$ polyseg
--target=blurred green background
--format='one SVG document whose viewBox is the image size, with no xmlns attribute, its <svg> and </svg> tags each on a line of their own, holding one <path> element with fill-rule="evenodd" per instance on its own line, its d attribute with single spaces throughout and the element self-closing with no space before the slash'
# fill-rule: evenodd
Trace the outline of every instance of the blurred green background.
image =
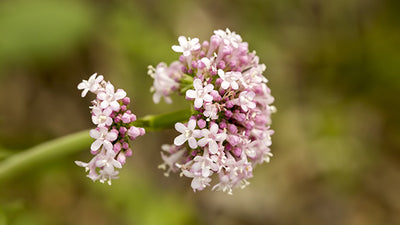
<svg viewBox="0 0 400 225">
<path fill-rule="evenodd" d="M 170 49 L 180 35 L 208 40 L 214 30 L 228 28 L 239 33 L 267 66 L 266 76 L 275 98 L 278 111 L 273 117 L 273 156 L 271 163 L 256 167 L 250 186 L 243 190 L 236 190 L 233 196 L 208 190 L 198 193 L 192 193 L 189 179 L 173 174 L 167 179 L 157 167 L 161 162 L 159 150 L 162 143 L 170 143 L 175 135 L 173 131 L 150 133 L 134 142 L 134 154 L 122 170 L 120 179 L 114 181 L 112 186 L 95 183 L 85 177 L 83 169 L 76 166 L 74 160 L 89 161 L 89 151 L 84 149 L 79 153 L 43 164 L 0 184 L 0 224 L 68 224 L 81 225 L 136 224 L 140 225 L 173 224 L 261 225 L 266 224 L 336 224 L 341 225 L 400 224 L 400 122 L 399 118 L 400 74 L 400 1 L 346 0 L 327 1 L 309 0 L 225 0 L 181 1 L 132 0 L 42 1 L 2 0 L 0 6 L 0 159 L 47 140 L 92 127 L 88 107 L 91 98 L 82 99 L 76 87 L 79 82 L 95 72 L 102 74 L 117 87 L 124 88 L 132 99 L 134 112 L 139 116 L 172 111 L 187 106 L 186 102 L 175 98 L 175 105 L 153 105 L 149 91 L 152 81 L 147 74 L 147 65 L 154 65 L 162 61 L 170 63 L 179 56 Z"/>
</svg>

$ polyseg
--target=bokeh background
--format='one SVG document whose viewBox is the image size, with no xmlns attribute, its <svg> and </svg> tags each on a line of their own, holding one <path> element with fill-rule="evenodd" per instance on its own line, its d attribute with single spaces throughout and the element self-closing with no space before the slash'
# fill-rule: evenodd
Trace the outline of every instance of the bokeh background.
<svg viewBox="0 0 400 225">
<path fill-rule="evenodd" d="M 90 98 L 82 99 L 76 87 L 79 82 L 95 72 L 103 74 L 117 87 L 124 88 L 132 99 L 134 112 L 139 116 L 173 111 L 187 106 L 186 102 L 175 97 L 175 104 L 153 104 L 149 90 L 153 80 L 147 75 L 147 66 L 163 61 L 169 63 L 179 56 L 170 49 L 180 35 L 208 40 L 214 30 L 228 28 L 239 33 L 267 66 L 266 76 L 275 98 L 278 111 L 273 117 L 273 157 L 270 163 L 256 167 L 250 186 L 243 190 L 236 190 L 233 196 L 207 190 L 193 194 L 189 180 L 174 173 L 167 179 L 157 167 L 161 162 L 159 150 L 162 143 L 171 143 L 176 133 L 172 130 L 148 134 L 134 142 L 134 153 L 112 186 L 95 183 L 85 177 L 83 169 L 76 166 L 74 160 L 88 161 L 90 157 L 88 149 L 66 157 L 44 162 L 0 184 L 0 224 L 21 224 L 25 225 L 68 224 L 80 225 L 136 224 L 140 225 L 171 224 L 265 225 L 272 224 L 336 224 L 341 225 L 400 224 L 400 122 L 399 118 L 400 74 L 400 2 L 395 0 L 338 0 L 334 1 L 302 0 L 205 0 L 199 1 L 157 0 L 88 0 L 84 1 L 68 0 L 2 0 L 0 7 L 0 160 L 47 140 L 92 127 L 88 107 Z"/>
</svg>

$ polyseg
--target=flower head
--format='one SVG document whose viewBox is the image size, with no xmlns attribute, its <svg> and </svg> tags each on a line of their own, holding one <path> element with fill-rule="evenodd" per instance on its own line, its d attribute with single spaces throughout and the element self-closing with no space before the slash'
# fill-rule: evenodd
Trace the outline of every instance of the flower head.
<svg viewBox="0 0 400 225">
<path fill-rule="evenodd" d="M 157 94 L 157 99 L 162 96 L 167 99 L 173 93 L 184 94 L 185 98 L 193 104 L 192 114 L 187 123 L 176 123 L 175 128 L 180 133 L 174 140 L 174 145 L 170 145 L 161 155 L 164 162 L 160 167 L 167 170 L 167 173 L 181 171 L 181 174 L 192 179 L 191 185 L 194 191 L 202 190 L 208 186 L 212 185 L 212 177 L 214 173 L 218 174 L 216 183 L 212 189 L 226 192 L 231 195 L 233 188 L 242 188 L 250 184 L 247 180 L 253 176 L 252 172 L 255 165 L 268 161 L 272 155 L 269 149 L 273 132 L 270 128 L 271 114 L 276 111 L 272 104 L 274 100 L 267 85 L 268 80 L 263 76 L 266 66 L 259 63 L 259 59 L 254 52 L 250 52 L 247 43 L 242 41 L 241 36 L 227 29 L 225 30 L 215 30 L 209 41 L 205 41 L 200 44 L 198 38 L 188 39 L 182 36 L 178 38 L 179 44 L 172 47 L 173 51 L 182 53 L 178 61 L 173 62 L 169 67 L 162 63 L 164 71 L 174 68 L 180 76 L 165 80 L 164 84 L 159 83 L 161 79 L 155 75 L 153 87 Z M 163 77 L 171 78 L 170 74 Z M 168 74 L 164 72 L 159 74 Z"/>
<path fill-rule="evenodd" d="M 90 136 L 95 139 L 90 148 L 91 153 L 95 155 L 88 163 L 77 161 L 74 162 L 79 166 L 84 167 L 87 172 L 89 172 L 87 176 L 94 181 L 98 180 L 102 183 L 106 182 L 111 185 L 111 179 L 118 179 L 119 170 L 127 159 L 132 153 L 129 143 L 129 139 L 134 139 L 145 134 L 144 129 L 135 127 L 131 123 L 136 120 L 136 116 L 128 108 L 130 100 L 126 95 L 125 91 L 121 89 L 115 90 L 113 85 L 109 82 L 104 81 L 102 76 L 97 78 L 93 74 L 88 81 L 83 81 L 78 85 L 78 89 L 83 89 L 82 96 L 85 96 L 88 91 L 96 94 L 96 98 L 93 102 L 92 111 L 92 122 L 98 126 L 90 131 Z"/>
</svg>

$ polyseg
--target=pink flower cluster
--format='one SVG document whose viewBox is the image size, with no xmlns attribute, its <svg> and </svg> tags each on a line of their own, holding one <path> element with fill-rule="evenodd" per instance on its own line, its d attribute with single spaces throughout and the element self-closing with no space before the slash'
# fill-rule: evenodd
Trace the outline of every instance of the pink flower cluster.
<svg viewBox="0 0 400 225">
<path fill-rule="evenodd" d="M 111 180 L 118 178 L 119 170 L 126 161 L 126 157 L 132 156 L 132 151 L 130 147 L 129 140 L 133 140 L 145 134 L 144 128 L 137 128 L 131 124 L 136 120 L 136 116 L 128 108 L 130 101 L 129 97 L 126 97 L 126 92 L 120 88 L 116 90 L 112 84 L 103 80 L 103 76 L 95 73 L 88 80 L 84 80 L 78 85 L 78 89 L 82 91 L 82 97 L 85 97 L 88 91 L 96 94 L 96 99 L 92 101 L 93 105 L 91 106 L 92 120 L 93 124 L 98 126 L 94 129 L 90 130 L 90 136 L 96 140 L 91 145 L 91 153 L 95 155 L 91 161 L 87 163 L 75 161 L 77 165 L 85 168 L 89 173 L 87 176 L 94 181 L 98 180 L 103 183 L 106 181 L 111 185 Z"/>
<path fill-rule="evenodd" d="M 231 194 L 233 189 L 238 187 L 243 188 L 250 183 L 246 180 L 252 177 L 253 166 L 268 161 L 272 155 L 270 149 L 272 131 L 269 126 L 271 122 L 271 115 L 276 109 L 271 105 L 274 100 L 267 85 L 267 80 L 262 74 L 266 68 L 264 64 L 259 64 L 259 59 L 254 52 L 249 52 L 247 43 L 236 33 L 227 30 L 215 30 L 209 41 L 204 41 L 201 45 L 196 37 L 192 39 L 181 36 L 178 40 L 180 44 L 172 46 L 173 51 L 181 53 L 179 61 L 175 61 L 168 67 L 165 63 L 161 63 L 155 68 L 150 67 L 149 73 L 154 79 L 153 91 L 156 104 L 163 96 L 167 102 L 171 102 L 170 95 L 175 92 L 185 94 L 186 99 L 192 102 L 194 109 L 194 113 L 186 123 L 175 123 L 175 129 L 181 134 L 175 138 L 173 145 L 163 145 L 161 155 L 164 162 L 160 167 L 166 170 L 165 176 L 172 172 L 179 172 L 183 175 L 192 179 L 191 187 L 194 191 L 203 189 L 211 184 L 211 177 L 214 173 L 218 175 L 219 179 L 213 186 L 212 190 L 220 190 Z"/>
</svg>

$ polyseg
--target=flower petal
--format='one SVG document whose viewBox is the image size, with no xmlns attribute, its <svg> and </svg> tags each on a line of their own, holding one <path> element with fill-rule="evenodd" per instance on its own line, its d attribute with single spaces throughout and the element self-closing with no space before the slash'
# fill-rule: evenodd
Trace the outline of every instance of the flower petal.
<svg viewBox="0 0 400 225">
<path fill-rule="evenodd" d="M 92 138 L 97 139 L 101 136 L 101 133 L 96 129 L 91 129 L 89 133 Z"/>
<path fill-rule="evenodd" d="M 181 123 L 179 122 L 178 121 L 175 125 L 175 128 L 178 132 L 183 133 L 187 130 L 187 127 Z"/>
<path fill-rule="evenodd" d="M 194 104 L 195 107 L 197 108 L 201 108 L 203 104 L 203 99 L 201 98 L 196 98 Z"/>
<path fill-rule="evenodd" d="M 79 90 L 87 88 L 87 84 L 83 81 L 80 83 L 79 83 L 77 87 Z"/>
<path fill-rule="evenodd" d="M 103 141 L 99 140 L 95 140 L 91 145 L 91 150 L 93 151 L 97 151 L 103 143 Z"/>
<path fill-rule="evenodd" d="M 116 100 L 119 100 L 125 97 L 126 96 L 126 92 L 124 90 L 120 89 L 118 89 L 114 96 Z"/>
<path fill-rule="evenodd" d="M 193 85 L 196 90 L 200 90 L 204 88 L 203 87 L 202 83 L 200 79 L 196 79 L 193 81 Z"/>
<path fill-rule="evenodd" d="M 186 97 L 191 98 L 193 99 L 197 97 L 197 95 L 196 91 L 192 90 L 187 90 L 186 93 Z"/>
<path fill-rule="evenodd" d="M 230 84 L 228 83 L 230 82 L 224 81 L 221 83 L 221 88 L 226 89 L 228 89 Z"/>
<path fill-rule="evenodd" d="M 239 87 L 237 82 L 235 81 L 234 80 L 231 84 L 232 89 L 237 90 Z"/>
<path fill-rule="evenodd" d="M 110 141 L 106 140 L 105 139 L 103 145 L 106 150 L 108 151 L 112 151 L 113 147 L 112 143 Z"/>
<path fill-rule="evenodd" d="M 188 140 L 189 146 L 193 149 L 197 148 L 198 146 L 196 139 L 194 137 L 190 137 Z"/>
<path fill-rule="evenodd" d="M 187 138 L 184 134 L 182 134 L 178 136 L 174 139 L 174 144 L 178 146 L 179 146 L 186 142 Z"/>
<path fill-rule="evenodd" d="M 111 141 L 115 141 L 117 139 L 118 135 L 114 132 L 111 132 L 107 133 L 107 134 L 105 138 L 106 140 Z"/>
<path fill-rule="evenodd" d="M 188 124 L 187 129 L 191 130 L 195 130 L 194 129 L 196 126 L 196 120 L 192 119 L 190 120 L 189 120 Z"/>
<path fill-rule="evenodd" d="M 173 45 L 172 48 L 173 51 L 178 52 L 183 52 L 183 51 L 182 47 L 177 45 Z"/>
<path fill-rule="evenodd" d="M 203 138 L 199 140 L 198 143 L 199 146 L 203 147 L 208 144 L 208 138 Z"/>
<path fill-rule="evenodd" d="M 213 98 L 211 95 L 208 94 L 204 96 L 204 101 L 207 102 L 212 102 Z"/>
<path fill-rule="evenodd" d="M 212 154 L 216 154 L 218 151 L 218 144 L 214 141 L 210 141 L 209 144 L 209 152 Z"/>
</svg>

